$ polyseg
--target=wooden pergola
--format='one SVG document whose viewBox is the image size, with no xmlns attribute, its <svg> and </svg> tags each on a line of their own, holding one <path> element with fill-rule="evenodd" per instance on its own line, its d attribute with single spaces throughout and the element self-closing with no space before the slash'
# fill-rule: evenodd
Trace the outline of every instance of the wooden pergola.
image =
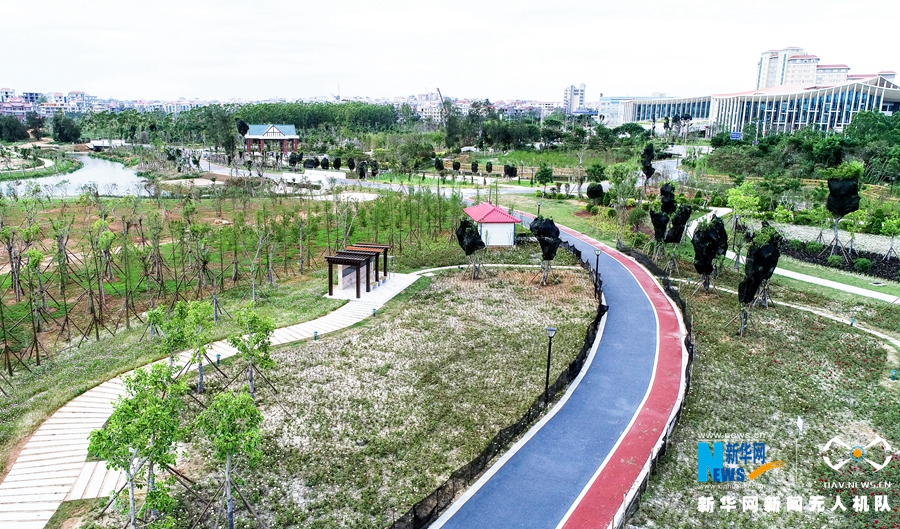
<svg viewBox="0 0 900 529">
<path fill-rule="evenodd" d="M 333 265 L 337 265 L 350 266 L 355 268 L 356 280 L 356 297 L 361 298 L 360 283 L 360 267 L 366 265 L 366 279 L 367 287 L 366 291 L 370 292 L 369 277 L 369 263 L 371 260 L 371 256 L 366 256 L 355 254 L 344 254 L 338 253 L 337 255 L 325 257 L 328 265 L 329 296 L 333 296 Z"/>
<path fill-rule="evenodd" d="M 392 246 L 372 243 L 357 243 L 347 249 L 352 249 L 379 250 L 379 252 L 383 257 L 383 274 L 386 279 L 388 272 L 388 252 Z M 376 280 L 378 276 L 377 272 L 378 270 L 378 258 L 376 255 L 376 262 L 375 266 L 376 270 Z"/>
<path fill-rule="evenodd" d="M 345 248 L 334 255 L 325 257 L 328 265 L 329 296 L 333 296 L 333 288 L 334 278 L 333 269 L 334 265 L 354 267 L 356 276 L 356 299 L 361 297 L 360 279 L 361 279 L 360 267 L 366 266 L 366 292 L 371 292 L 371 279 L 370 272 L 373 259 L 375 265 L 375 280 L 379 281 L 379 256 L 384 255 L 383 275 L 386 279 L 388 273 L 387 254 L 391 246 L 367 243 L 359 243 Z"/>
</svg>

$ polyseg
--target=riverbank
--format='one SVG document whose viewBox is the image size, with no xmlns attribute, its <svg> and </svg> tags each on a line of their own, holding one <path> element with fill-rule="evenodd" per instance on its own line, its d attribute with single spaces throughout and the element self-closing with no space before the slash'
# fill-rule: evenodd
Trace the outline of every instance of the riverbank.
<svg viewBox="0 0 900 529">
<path fill-rule="evenodd" d="M 21 170 L 5 171 L 0 171 L 0 182 L 5 181 L 12 181 L 61 175 L 71 173 L 82 168 L 84 164 L 79 160 L 71 158 L 67 158 L 62 161 L 55 164 L 38 169 L 28 170 L 23 174 Z"/>
</svg>

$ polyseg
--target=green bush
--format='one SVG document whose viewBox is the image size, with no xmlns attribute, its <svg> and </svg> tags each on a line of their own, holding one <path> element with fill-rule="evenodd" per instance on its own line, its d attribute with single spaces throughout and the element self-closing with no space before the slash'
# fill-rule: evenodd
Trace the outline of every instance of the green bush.
<svg viewBox="0 0 900 529">
<path fill-rule="evenodd" d="M 810 253 L 817 253 L 821 252 L 824 248 L 822 244 L 815 241 L 811 241 L 806 244 L 806 251 Z"/>
<path fill-rule="evenodd" d="M 632 247 L 638 247 L 642 246 L 648 242 L 649 238 L 645 233 L 639 232 L 634 233 Z M 643 211 L 641 210 L 634 210 L 637 211 Z"/>
<path fill-rule="evenodd" d="M 542 192 L 541 190 L 537 190 L 536 192 L 535 190 L 535 197 L 537 198 L 541 198 L 542 196 Z"/>
<path fill-rule="evenodd" d="M 868 273 L 872 268 L 872 263 L 870 259 L 864 258 L 858 258 L 853 261 L 854 268 L 859 272 Z"/>
<path fill-rule="evenodd" d="M 710 206 L 715 207 L 725 207 L 726 203 L 724 197 L 715 193 L 710 200 Z"/>
<path fill-rule="evenodd" d="M 592 216 L 594 216 L 598 215 L 600 211 L 600 207 L 595 205 L 592 205 L 589 210 Z"/>
<path fill-rule="evenodd" d="M 828 266 L 839 268 L 843 266 L 844 260 L 842 256 L 838 255 L 832 255 L 827 258 L 827 262 Z"/>
<path fill-rule="evenodd" d="M 649 212 L 650 208 L 650 202 L 648 201 L 644 201 L 643 203 L 642 201 L 641 207 L 643 210 Z"/>
<path fill-rule="evenodd" d="M 636 205 L 636 200 L 633 198 L 628 198 L 626 201 L 626 207 L 635 207 Z"/>
<path fill-rule="evenodd" d="M 588 202 L 585 206 L 585 211 L 589 212 L 589 213 L 593 211 L 593 209 L 595 206 L 592 202 Z"/>
<path fill-rule="evenodd" d="M 616 215 L 616 211 L 612 208 L 608 208 L 607 211 L 607 217 L 610 218 L 614 218 Z"/>
<path fill-rule="evenodd" d="M 639 226 L 643 223 L 645 219 L 649 217 L 649 213 L 645 211 L 641 208 L 636 208 L 628 212 L 627 223 L 632 226 Z"/>
<path fill-rule="evenodd" d="M 793 223 L 797 225 L 813 225 L 815 221 L 812 216 L 805 212 L 803 212 L 794 214 Z"/>
<path fill-rule="evenodd" d="M 797 239 L 792 239 L 787 242 L 786 246 L 790 249 L 796 251 L 802 251 L 806 245 L 801 241 Z"/>
<path fill-rule="evenodd" d="M 880 208 L 874 211 L 868 221 L 864 229 L 865 233 L 874 234 L 880 234 L 886 217 L 884 210 Z"/>
</svg>

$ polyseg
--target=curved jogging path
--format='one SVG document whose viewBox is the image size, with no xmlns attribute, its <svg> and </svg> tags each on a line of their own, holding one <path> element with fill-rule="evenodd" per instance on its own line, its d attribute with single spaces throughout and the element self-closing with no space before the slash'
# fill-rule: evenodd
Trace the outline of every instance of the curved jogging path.
<svg viewBox="0 0 900 529">
<path fill-rule="evenodd" d="M 629 257 L 575 231 L 558 225 L 563 240 L 577 247 L 593 269 L 596 247 L 603 250 L 600 263 L 606 302 L 609 307 L 594 347 L 580 375 L 555 407 L 438 519 L 432 528 L 605 528 L 619 524 L 627 504 L 637 491 L 663 441 L 684 396 L 684 371 L 687 361 L 681 316 L 652 274 Z M 519 213 L 526 225 L 534 217 Z"/>
</svg>

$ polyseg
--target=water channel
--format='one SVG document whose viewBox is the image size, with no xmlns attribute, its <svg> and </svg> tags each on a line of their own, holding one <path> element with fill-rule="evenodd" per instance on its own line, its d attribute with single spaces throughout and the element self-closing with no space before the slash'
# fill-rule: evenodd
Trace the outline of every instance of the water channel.
<svg viewBox="0 0 900 529">
<path fill-rule="evenodd" d="M 82 168 L 72 173 L 38 178 L 25 178 L 18 180 L 18 193 L 24 192 L 26 185 L 33 182 L 39 184 L 44 191 L 56 197 L 69 196 L 78 196 L 81 192 L 83 186 L 94 183 L 101 195 L 114 196 L 123 196 L 127 194 L 147 195 L 144 186 L 145 179 L 137 176 L 135 171 L 118 163 L 90 157 L 86 154 L 74 154 L 84 164 Z M 7 190 L 16 183 L 10 181 L 4 183 L 3 188 L 4 194 L 10 195 Z"/>
</svg>

